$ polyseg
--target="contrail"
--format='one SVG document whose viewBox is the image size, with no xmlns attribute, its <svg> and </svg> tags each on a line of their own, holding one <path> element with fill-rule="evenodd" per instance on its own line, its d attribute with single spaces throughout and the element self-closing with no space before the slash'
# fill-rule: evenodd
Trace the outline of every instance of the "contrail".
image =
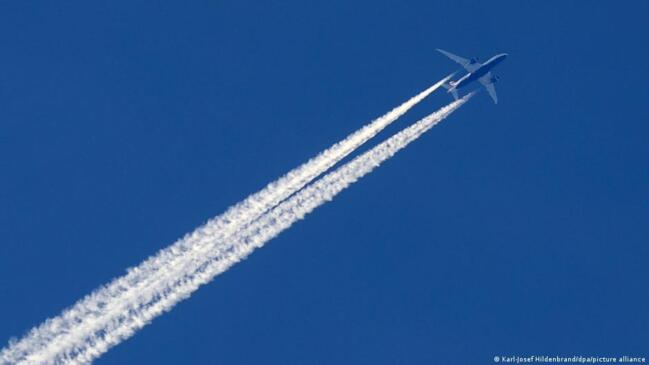
<svg viewBox="0 0 649 365">
<path fill-rule="evenodd" d="M 59 345 L 69 343 L 68 337 L 75 334 L 82 336 L 90 330 L 91 334 L 101 323 L 106 313 L 124 308 L 124 304 L 131 303 L 131 297 L 139 295 L 139 289 L 150 286 L 150 281 L 160 280 L 155 273 L 163 269 L 172 267 L 194 250 L 216 240 L 221 241 L 231 235 L 242 226 L 251 222 L 303 187 L 378 133 L 450 79 L 450 75 L 349 136 L 305 163 L 229 209 L 223 214 L 211 220 L 174 244 L 162 250 L 136 267 L 129 269 L 127 274 L 96 290 L 56 317 L 31 330 L 24 338 L 17 342 L 13 341 L 0 354 L 0 363 L 15 363 L 43 352 L 56 351 Z"/>
<path fill-rule="evenodd" d="M 74 348 L 63 354 L 56 354 L 55 361 L 62 363 L 87 363 L 98 357 L 110 348 L 129 337 L 157 316 L 169 310 L 177 303 L 190 295 L 202 285 L 210 281 L 217 275 L 243 259 L 255 249 L 276 236 L 319 206 L 332 199 L 340 192 L 412 142 L 467 101 L 473 94 L 469 94 L 463 98 L 452 103 L 409 127 L 333 172 L 330 173 L 283 202 L 244 228 L 238 231 L 228 247 L 218 247 L 217 251 L 208 256 L 194 271 L 187 271 L 173 284 L 164 288 L 158 288 L 152 300 L 112 320 L 108 326 L 85 338 Z"/>
</svg>

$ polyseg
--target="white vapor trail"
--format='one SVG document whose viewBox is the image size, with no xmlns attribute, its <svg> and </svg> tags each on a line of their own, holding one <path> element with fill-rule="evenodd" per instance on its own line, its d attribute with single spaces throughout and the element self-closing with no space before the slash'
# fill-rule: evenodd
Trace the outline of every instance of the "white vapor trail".
<svg viewBox="0 0 649 365">
<path fill-rule="evenodd" d="M 64 311 L 61 315 L 50 319 L 32 330 L 19 341 L 12 341 L 0 353 L 0 364 L 27 363 L 52 363 L 58 354 L 69 352 L 77 346 L 79 340 L 99 331 L 116 316 L 129 312 L 135 306 L 142 301 L 142 293 L 150 288 L 155 289 L 168 278 L 175 279 L 176 266 L 184 267 L 183 261 L 190 257 L 196 257 L 195 252 L 205 252 L 204 247 L 213 247 L 212 242 L 222 242 L 244 226 L 250 223 L 299 190 L 374 136 L 447 81 L 453 75 L 450 75 L 349 136 L 244 200 L 230 208 L 224 213 L 208 222 L 172 245 L 160 251 L 137 266 L 129 269 L 127 274 L 96 290 Z"/>
<path fill-rule="evenodd" d="M 63 354 L 57 354 L 55 358 L 59 363 L 81 364 L 90 362 L 115 345 L 129 337 L 156 317 L 172 308 L 175 304 L 191 295 L 198 288 L 246 257 L 256 248 L 260 247 L 319 206 L 332 199 L 340 192 L 412 142 L 467 101 L 473 94 L 469 94 L 463 98 L 452 103 L 398 133 L 389 139 L 313 183 L 237 232 L 226 247 L 217 247 L 214 252 L 206 252 L 202 262 L 191 271 L 184 269 L 184 275 L 180 275 L 176 280 L 163 288 L 156 288 L 157 292 L 150 301 L 140 303 L 138 307 L 113 319 L 109 325 L 87 337 L 73 350 Z"/>
</svg>

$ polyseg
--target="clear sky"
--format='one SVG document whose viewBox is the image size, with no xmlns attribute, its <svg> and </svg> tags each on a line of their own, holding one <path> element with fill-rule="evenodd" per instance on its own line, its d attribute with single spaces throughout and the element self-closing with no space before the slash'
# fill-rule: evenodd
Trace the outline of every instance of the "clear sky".
<svg viewBox="0 0 649 365">
<path fill-rule="evenodd" d="M 75 301 L 338 140 L 459 67 L 433 50 L 441 47 L 462 56 L 486 58 L 505 51 L 511 56 L 495 70 L 500 103 L 495 107 L 484 91 L 429 133 L 342 194 L 97 361 L 101 364 L 208 364 L 490 364 L 494 355 L 649 355 L 648 263 L 649 257 L 649 118 L 647 110 L 649 71 L 649 2 L 508 1 L 504 2 L 444 1 L 285 1 L 271 2 L 225 1 L 130 1 L 1 2 L 0 7 L 0 268 L 0 347 Z M 378 141 L 452 100 L 440 90 L 378 137 Z"/>
</svg>

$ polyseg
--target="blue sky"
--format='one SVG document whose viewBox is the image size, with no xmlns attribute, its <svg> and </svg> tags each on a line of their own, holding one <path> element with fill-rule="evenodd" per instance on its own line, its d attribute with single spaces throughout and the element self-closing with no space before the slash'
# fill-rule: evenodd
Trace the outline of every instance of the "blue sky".
<svg viewBox="0 0 649 365">
<path fill-rule="evenodd" d="M 491 363 L 493 355 L 648 355 L 649 315 L 646 289 L 649 233 L 648 90 L 649 30 L 646 23 L 647 3 L 582 2 L 406 2 L 401 1 L 309 2 L 197 1 L 158 5 L 147 1 L 5 3 L 0 4 L 0 168 L 0 342 L 21 334 L 236 202 L 457 68 L 434 48 L 483 59 L 507 51 L 511 56 L 496 70 L 500 103 L 495 107 L 484 92 L 387 163 L 133 337 L 104 355 L 96 364 L 153 363 L 300 364 Z M 377 137 L 381 140 L 451 100 L 440 90 Z"/>
</svg>

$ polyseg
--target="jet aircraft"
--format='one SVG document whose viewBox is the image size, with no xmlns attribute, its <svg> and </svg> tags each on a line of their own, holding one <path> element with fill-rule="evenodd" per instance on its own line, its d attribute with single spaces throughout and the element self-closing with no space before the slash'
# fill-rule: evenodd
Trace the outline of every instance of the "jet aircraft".
<svg viewBox="0 0 649 365">
<path fill-rule="evenodd" d="M 455 99 L 458 99 L 458 89 L 465 87 L 474 81 L 479 81 L 487 90 L 493 100 L 497 105 L 497 96 L 494 84 L 500 79 L 496 76 L 492 75 L 491 70 L 509 55 L 505 53 L 498 54 L 485 62 L 481 64 L 477 58 L 466 59 L 441 49 L 436 49 L 441 53 L 462 66 L 468 73 L 456 81 L 451 81 L 444 85 L 448 92 L 452 94 Z"/>
</svg>

